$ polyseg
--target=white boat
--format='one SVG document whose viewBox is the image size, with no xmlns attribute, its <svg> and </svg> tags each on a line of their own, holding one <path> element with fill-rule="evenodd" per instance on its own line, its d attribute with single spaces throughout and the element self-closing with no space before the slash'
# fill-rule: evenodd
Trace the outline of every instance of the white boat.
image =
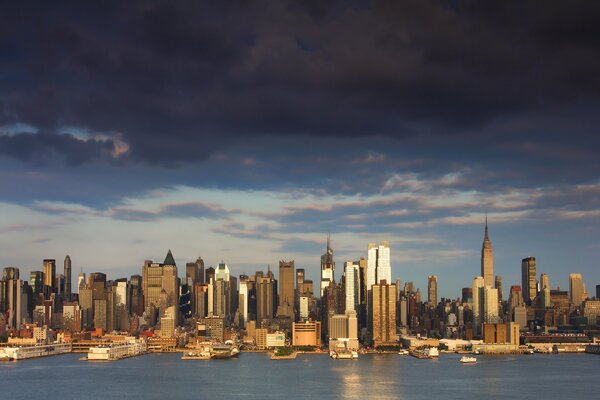
<svg viewBox="0 0 600 400">
<path fill-rule="evenodd" d="M 409 355 L 409 351 L 405 349 L 401 349 L 400 351 L 399 349 L 398 355 L 403 355 L 401 356 Z"/>
<path fill-rule="evenodd" d="M 423 347 L 425 348 L 416 349 L 409 353 L 411 355 L 417 358 L 423 359 L 427 359 L 438 358 L 439 356 L 439 350 L 435 347 Z"/>
<path fill-rule="evenodd" d="M 477 363 L 477 359 L 475 357 L 463 356 L 460 360 L 461 363 Z"/>
<path fill-rule="evenodd" d="M 343 349 L 340 349 L 336 350 L 331 350 L 330 353 L 330 357 L 333 359 L 358 359 L 358 352 L 354 351 L 355 350 Z"/>
</svg>

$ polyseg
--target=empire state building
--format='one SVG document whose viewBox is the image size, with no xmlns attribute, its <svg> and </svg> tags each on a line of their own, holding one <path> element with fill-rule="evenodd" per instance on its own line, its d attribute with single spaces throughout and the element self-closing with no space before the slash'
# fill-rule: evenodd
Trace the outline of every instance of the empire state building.
<svg viewBox="0 0 600 400">
<path fill-rule="evenodd" d="M 484 286 L 494 287 L 493 255 L 493 251 L 490 239 L 489 238 L 488 234 L 487 215 L 486 217 L 485 228 L 485 232 L 484 239 L 481 252 L 481 275 L 484 279 Z"/>
</svg>

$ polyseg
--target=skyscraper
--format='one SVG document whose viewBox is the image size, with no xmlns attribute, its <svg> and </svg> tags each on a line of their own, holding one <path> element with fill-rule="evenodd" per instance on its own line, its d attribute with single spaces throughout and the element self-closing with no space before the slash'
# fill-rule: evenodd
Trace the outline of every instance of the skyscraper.
<svg viewBox="0 0 600 400">
<path fill-rule="evenodd" d="M 55 284 L 56 274 L 56 261 L 53 259 L 43 259 L 44 281 L 44 286 L 48 287 L 47 292 L 50 293 L 56 292 Z"/>
<path fill-rule="evenodd" d="M 177 306 L 179 302 L 179 290 L 177 268 L 171 251 L 169 250 L 165 259 L 164 263 L 155 263 L 149 260 L 145 261 L 142 271 L 142 288 L 144 299 L 144 305 L 147 312 L 153 307 L 160 310 L 165 311 L 167 307 L 173 306 Z M 178 323 L 177 316 L 175 322 Z"/>
<path fill-rule="evenodd" d="M 360 296 L 360 273 L 359 262 L 347 261 L 345 264 L 345 309 L 346 311 L 350 310 L 358 312 L 359 310 L 359 305 L 361 301 Z"/>
<path fill-rule="evenodd" d="M 569 276 L 569 285 L 570 301 L 572 305 L 576 307 L 580 306 L 583 300 L 585 289 L 584 283 L 582 277 L 581 273 L 571 273 Z"/>
<path fill-rule="evenodd" d="M 23 318 L 26 314 L 27 305 L 22 303 L 24 299 L 23 292 L 23 282 L 19 276 L 19 269 L 14 267 L 6 267 L 3 271 L 3 280 L 6 285 L 6 300 L 5 304 L 6 312 L 6 320 L 8 328 L 20 329 Z"/>
<path fill-rule="evenodd" d="M 262 327 L 262 320 L 269 320 L 273 318 L 274 314 L 275 290 L 274 291 L 275 284 L 274 280 L 269 276 L 257 276 L 256 300 L 257 306 L 257 325 Z"/>
<path fill-rule="evenodd" d="M 71 301 L 72 293 L 72 277 L 71 264 L 71 260 L 69 255 L 68 254 L 65 258 L 64 263 L 64 296 L 67 301 Z"/>
<path fill-rule="evenodd" d="M 279 303 L 277 313 L 277 317 L 289 317 L 293 321 L 295 317 L 294 308 L 295 299 L 294 296 L 294 279 L 295 271 L 294 260 L 288 261 L 283 260 L 279 262 Z"/>
<path fill-rule="evenodd" d="M 498 293 L 497 289 L 489 286 L 485 286 L 483 293 L 484 293 L 484 298 L 483 321 L 487 324 L 499 323 L 499 312 Z"/>
<path fill-rule="evenodd" d="M 249 292 L 248 288 L 249 280 L 248 276 L 243 274 L 239 276 L 239 311 L 240 320 L 239 324 L 241 328 L 245 328 L 246 324 L 248 320 L 248 310 Z"/>
<path fill-rule="evenodd" d="M 484 312 L 484 304 L 485 296 L 484 291 L 485 285 L 483 277 L 477 277 L 473 279 L 472 292 L 472 297 L 473 319 L 473 324 L 472 326 L 474 335 L 481 335 L 481 326 L 483 322 Z"/>
<path fill-rule="evenodd" d="M 391 276 L 390 251 L 389 241 L 383 241 L 378 245 L 375 243 L 368 243 L 367 268 L 367 290 L 371 290 L 371 285 L 378 283 L 382 280 L 386 280 L 388 283 L 392 283 Z"/>
<path fill-rule="evenodd" d="M 502 276 L 498 275 L 496 275 L 495 280 L 495 287 L 498 291 L 498 299 L 501 304 L 503 301 L 503 291 Z"/>
<path fill-rule="evenodd" d="M 535 257 L 529 257 L 522 259 L 522 283 L 523 297 L 526 304 L 530 305 L 537 295 L 537 284 L 536 265 L 536 261 Z"/>
<path fill-rule="evenodd" d="M 428 303 L 433 306 L 436 306 L 438 301 L 437 298 L 438 287 L 438 283 L 437 276 L 431 274 L 428 278 Z"/>
<path fill-rule="evenodd" d="M 490 239 L 488 233 L 487 214 L 486 216 L 485 227 L 484 240 L 482 245 L 481 256 L 481 275 L 484 279 L 484 286 L 494 287 L 494 278 L 493 251 Z"/>
<path fill-rule="evenodd" d="M 396 342 L 396 285 L 386 283 L 388 282 L 382 279 L 379 283 L 372 286 L 372 335 L 374 346 L 387 343 L 392 343 Z"/>
<path fill-rule="evenodd" d="M 335 275 L 334 277 L 335 270 L 335 264 L 333 258 L 333 251 L 331 247 L 331 238 L 329 233 L 327 239 L 327 244 L 326 253 L 321 256 L 321 276 L 320 295 L 322 298 L 325 288 L 329 286 L 330 282 L 335 282 Z"/>
<path fill-rule="evenodd" d="M 31 286 L 33 294 L 37 296 L 38 295 L 42 293 L 43 293 L 43 287 L 44 275 L 42 271 L 33 271 L 31 272 L 30 273 L 30 280 L 29 285 Z"/>
</svg>

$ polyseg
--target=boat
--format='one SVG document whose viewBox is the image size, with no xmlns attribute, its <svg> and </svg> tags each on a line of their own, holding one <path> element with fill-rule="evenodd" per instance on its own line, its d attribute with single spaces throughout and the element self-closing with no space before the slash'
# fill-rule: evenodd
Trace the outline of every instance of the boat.
<svg viewBox="0 0 600 400">
<path fill-rule="evenodd" d="M 235 357 L 239 354 L 239 350 L 236 346 L 232 345 L 224 344 L 214 344 L 211 352 L 212 358 L 217 359 L 227 359 Z"/>
<path fill-rule="evenodd" d="M 410 354 L 408 350 L 404 349 L 400 349 L 402 350 L 399 350 L 398 355 L 400 355 L 405 356 Z"/>
<path fill-rule="evenodd" d="M 188 351 L 184 352 L 182 357 L 180 358 L 183 360 L 208 360 L 212 358 L 210 352 L 206 352 L 194 350 L 192 351 Z"/>
<path fill-rule="evenodd" d="M 422 359 L 430 359 L 439 357 L 439 350 L 435 347 L 428 347 L 430 348 L 424 347 L 426 348 L 415 349 L 410 352 L 410 355 L 417 358 Z"/>
<path fill-rule="evenodd" d="M 463 356 L 462 358 L 461 356 L 460 362 L 463 363 L 468 364 L 477 363 L 477 359 L 475 357 Z"/>
<path fill-rule="evenodd" d="M 350 349 L 342 348 L 343 349 L 331 350 L 330 353 L 330 357 L 333 359 L 348 359 L 353 360 L 358 359 L 358 352 Z"/>
</svg>

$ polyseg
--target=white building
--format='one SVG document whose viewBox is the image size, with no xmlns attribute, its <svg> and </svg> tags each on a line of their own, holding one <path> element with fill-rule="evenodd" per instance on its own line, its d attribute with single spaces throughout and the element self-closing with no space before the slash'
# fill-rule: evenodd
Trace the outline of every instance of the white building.
<svg viewBox="0 0 600 400">
<path fill-rule="evenodd" d="M 358 262 L 348 261 L 345 264 L 345 297 L 346 311 L 350 310 L 357 311 L 358 306 L 360 303 L 360 279 L 359 266 Z"/>
<path fill-rule="evenodd" d="M 481 326 L 483 322 L 484 304 L 484 290 L 485 286 L 483 277 L 479 276 L 474 278 L 472 286 L 473 326 L 473 331 L 474 335 L 481 335 Z"/>
</svg>

